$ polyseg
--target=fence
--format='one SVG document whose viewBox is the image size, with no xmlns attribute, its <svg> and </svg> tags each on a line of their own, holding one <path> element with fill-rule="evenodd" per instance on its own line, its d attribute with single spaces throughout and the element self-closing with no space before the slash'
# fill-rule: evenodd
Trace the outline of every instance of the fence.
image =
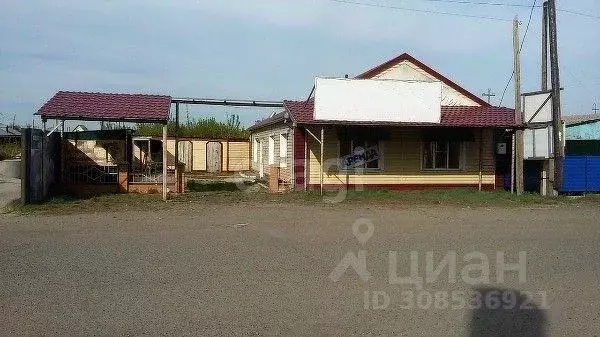
<svg viewBox="0 0 600 337">
<path fill-rule="evenodd" d="M 563 170 L 563 180 L 561 192 L 573 193 L 594 192 L 600 192 L 600 156 L 566 156 L 564 161 Z"/>
<path fill-rule="evenodd" d="M 43 131 L 38 129 L 27 128 L 22 130 L 22 163 L 21 197 L 23 203 L 31 203 L 40 202 L 46 200 L 50 194 L 51 188 L 56 182 L 60 181 L 60 135 L 54 134 L 49 137 L 45 135 Z"/>
<path fill-rule="evenodd" d="M 72 184 L 88 184 L 92 185 L 99 184 L 118 184 L 118 166 L 108 164 L 104 165 L 83 163 L 74 163 L 72 164 L 65 165 L 65 175 L 64 173 L 65 183 Z"/>
</svg>

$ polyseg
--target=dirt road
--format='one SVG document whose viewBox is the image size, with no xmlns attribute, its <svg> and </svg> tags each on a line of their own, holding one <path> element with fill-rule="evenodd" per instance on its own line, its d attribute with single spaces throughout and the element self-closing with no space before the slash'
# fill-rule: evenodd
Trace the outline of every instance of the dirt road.
<svg viewBox="0 0 600 337">
<path fill-rule="evenodd" d="M 583 336 L 600 334 L 600 258 L 600 210 L 591 206 L 519 208 L 411 207 L 395 208 L 258 204 L 249 203 L 233 206 L 191 204 L 156 212 L 133 212 L 33 217 L 5 215 L 0 218 L 0 335 L 66 335 L 135 336 L 139 335 L 258 336 L 282 335 L 287 336 L 478 336 L 482 335 L 541 336 Z M 519 280 L 521 271 L 504 273 L 505 279 L 498 283 L 497 254 L 502 251 L 508 264 L 517 262 L 520 251 L 526 254 L 525 280 Z M 456 274 L 453 278 L 447 265 L 436 278 L 427 280 L 427 254 L 439 265 L 443 256 L 457 256 Z M 408 276 L 410 252 L 418 256 L 418 276 L 425 278 L 420 287 L 413 284 L 397 284 L 401 276 Z M 489 259 L 489 284 L 480 284 L 486 274 L 466 266 L 474 261 L 482 268 L 484 259 Z M 488 294 L 498 289 L 502 308 Z M 503 306 L 516 299 L 518 307 Z M 344 256 L 352 265 L 344 270 Z M 473 300 L 478 292 L 483 298 L 479 303 Z"/>
</svg>

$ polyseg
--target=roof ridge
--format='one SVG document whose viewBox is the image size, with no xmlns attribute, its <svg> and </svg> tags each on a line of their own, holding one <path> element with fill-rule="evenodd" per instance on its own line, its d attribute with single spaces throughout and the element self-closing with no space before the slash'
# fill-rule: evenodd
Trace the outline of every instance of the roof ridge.
<svg viewBox="0 0 600 337">
<path fill-rule="evenodd" d="M 75 91 L 65 90 L 61 90 L 56 93 L 77 94 L 82 94 L 103 95 L 107 95 L 128 96 L 144 96 L 149 97 L 147 96 L 156 97 L 163 97 L 161 98 L 172 97 L 169 95 L 159 94 L 137 93 L 120 93 L 110 92 L 88 91 Z"/>
</svg>

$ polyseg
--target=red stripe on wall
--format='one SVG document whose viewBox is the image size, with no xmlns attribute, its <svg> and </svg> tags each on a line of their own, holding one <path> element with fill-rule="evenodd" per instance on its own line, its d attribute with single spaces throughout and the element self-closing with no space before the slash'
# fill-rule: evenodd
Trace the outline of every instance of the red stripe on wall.
<svg viewBox="0 0 600 337">
<path fill-rule="evenodd" d="M 294 130 L 293 157 L 294 157 L 294 175 L 295 173 L 294 182 L 295 180 L 294 188 L 298 190 L 304 189 L 305 177 L 304 178 L 305 170 L 305 160 L 306 156 L 305 151 L 305 142 L 306 136 L 304 130 L 300 128 L 296 127 Z"/>
</svg>

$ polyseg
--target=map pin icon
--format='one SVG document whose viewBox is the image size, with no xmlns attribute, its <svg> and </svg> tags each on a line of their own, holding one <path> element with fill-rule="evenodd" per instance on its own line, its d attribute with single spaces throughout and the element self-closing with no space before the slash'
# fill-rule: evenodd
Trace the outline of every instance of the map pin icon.
<svg viewBox="0 0 600 337">
<path fill-rule="evenodd" d="M 368 219 L 364 218 L 360 218 L 353 223 L 352 228 L 353 233 L 359 242 L 363 245 L 367 244 L 366 243 L 374 233 L 374 224 Z"/>
</svg>

